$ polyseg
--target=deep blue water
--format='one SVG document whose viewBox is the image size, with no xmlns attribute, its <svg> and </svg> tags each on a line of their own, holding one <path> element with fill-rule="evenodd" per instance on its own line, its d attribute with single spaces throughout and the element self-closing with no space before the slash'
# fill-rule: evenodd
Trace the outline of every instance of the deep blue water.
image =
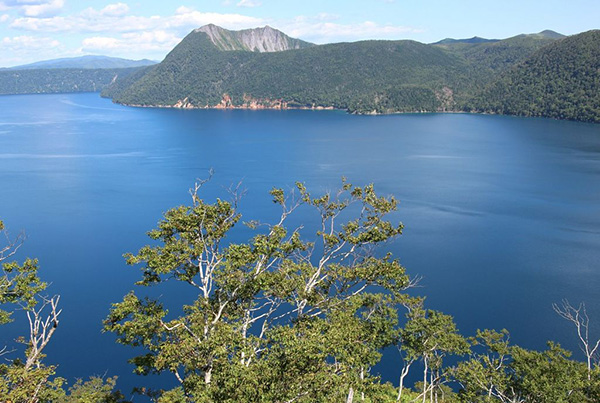
<svg viewBox="0 0 600 403">
<path fill-rule="evenodd" d="M 242 181 L 247 193 L 242 202 L 245 219 L 273 217 L 277 213 L 267 193 L 272 186 L 291 188 L 298 179 L 316 193 L 337 188 L 343 175 L 356 184 L 374 183 L 378 192 L 397 196 L 401 209 L 392 217 L 405 223 L 404 235 L 388 247 L 412 275 L 423 275 L 422 287 L 415 292 L 427 296 L 428 306 L 453 315 L 463 333 L 472 335 L 477 328 L 509 328 L 514 342 L 530 348 L 542 349 L 550 338 L 574 350 L 578 349 L 573 330 L 552 311 L 551 304 L 567 297 L 574 303 L 585 301 L 593 321 L 592 333 L 600 335 L 600 125 L 537 119 L 456 114 L 353 116 L 337 111 L 193 111 L 131 108 L 115 105 L 95 94 L 0 96 L 0 216 L 15 235 L 22 228 L 29 237 L 18 258 L 39 257 L 44 279 L 52 283 L 51 291 L 62 295 L 61 325 L 48 349 L 47 363 L 59 363 L 59 374 L 72 379 L 96 374 L 120 375 L 120 387 L 127 390 L 136 384 L 157 382 L 134 377 L 126 361 L 132 351 L 114 343 L 113 335 L 100 333 L 101 323 L 113 302 L 118 302 L 139 277 L 136 269 L 126 266 L 121 254 L 134 251 L 147 242 L 146 233 L 169 207 L 189 202 L 188 189 L 212 167 L 216 174 L 202 195 L 208 200 L 223 194 L 223 188 Z M 381 368 L 385 379 L 397 380 L 397 356 L 388 353 Z M 0 346 L 26 331 L 18 323 L 0 332 Z"/>
</svg>

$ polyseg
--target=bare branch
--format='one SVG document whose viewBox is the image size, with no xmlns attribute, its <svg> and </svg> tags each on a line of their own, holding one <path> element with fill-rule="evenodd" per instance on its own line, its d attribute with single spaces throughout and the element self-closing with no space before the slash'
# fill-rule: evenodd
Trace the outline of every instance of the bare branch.
<svg viewBox="0 0 600 403">
<path fill-rule="evenodd" d="M 58 304 L 60 300 L 60 296 L 55 296 L 51 298 L 43 297 L 41 307 L 32 309 L 27 311 L 27 315 L 30 327 L 30 332 L 29 351 L 24 369 L 27 370 L 33 366 L 39 366 L 42 352 L 47 345 L 57 328 L 59 323 L 58 318 L 62 310 L 58 309 Z M 44 312 L 48 306 L 51 311 L 44 317 Z"/>
<path fill-rule="evenodd" d="M 600 338 L 595 343 L 590 342 L 589 333 L 589 325 L 590 321 L 584 302 L 580 303 L 577 308 L 573 307 L 567 299 L 563 299 L 560 305 L 553 303 L 552 306 L 554 310 L 559 316 L 573 324 L 576 328 L 578 338 L 579 338 L 581 351 L 586 355 L 588 375 L 588 380 L 591 379 L 592 364 L 598 364 L 598 349 L 600 346 Z"/>
</svg>

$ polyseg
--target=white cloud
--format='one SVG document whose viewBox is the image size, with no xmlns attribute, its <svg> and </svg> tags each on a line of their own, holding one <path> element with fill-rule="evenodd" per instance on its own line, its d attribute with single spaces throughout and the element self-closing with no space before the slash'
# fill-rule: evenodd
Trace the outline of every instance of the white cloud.
<svg viewBox="0 0 600 403">
<path fill-rule="evenodd" d="M 30 49 L 34 49 L 53 48 L 60 46 L 60 42 L 54 39 L 50 38 L 42 37 L 44 38 L 29 36 L 18 36 L 16 37 L 4 37 L 2 40 L 2 45 L 12 50 Z"/>
<path fill-rule="evenodd" d="M 328 43 L 342 41 L 349 41 L 367 39 L 402 39 L 408 34 L 419 33 L 423 31 L 413 27 L 393 25 L 383 25 L 370 21 L 352 24 L 345 24 L 333 21 L 339 20 L 337 16 L 324 14 L 320 14 L 314 17 L 300 16 L 291 21 L 282 23 L 281 29 L 289 35 L 293 37 L 297 37 L 317 43 Z"/>
<path fill-rule="evenodd" d="M 29 17 L 44 17 L 56 15 L 64 8 L 65 2 L 64 0 L 5 0 L 0 2 L 0 10 L 8 10 L 13 9 L 22 14 Z"/>
<path fill-rule="evenodd" d="M 127 4 L 123 3 L 116 3 L 114 4 L 110 4 L 103 8 L 100 12 L 101 15 L 109 16 L 114 17 L 122 16 L 128 13 L 129 11 L 129 7 Z"/>
<path fill-rule="evenodd" d="M 3 66 L 12 66 L 47 59 L 55 58 L 57 54 L 63 54 L 64 49 L 61 43 L 55 39 L 46 37 L 25 36 L 5 37 L 0 40 L 0 56 Z"/>
<path fill-rule="evenodd" d="M 91 8 L 86 9 L 77 15 L 66 17 L 58 16 L 47 18 L 37 18 L 23 17 L 15 19 L 10 25 L 11 28 L 38 32 L 56 32 L 75 33 L 98 32 L 115 32 L 119 33 L 161 30 L 172 30 L 181 36 L 200 26 L 211 23 L 231 29 L 241 29 L 264 25 L 264 20 L 258 18 L 232 13 L 227 14 L 202 12 L 186 7 L 179 7 L 172 16 L 158 16 L 144 17 L 129 15 L 127 6 L 122 3 L 117 3 L 98 10 Z"/>
<path fill-rule="evenodd" d="M 82 43 L 82 52 L 87 53 L 114 54 L 123 54 L 134 55 L 137 57 L 143 57 L 147 54 L 156 52 L 165 53 L 172 49 L 182 39 L 177 36 L 165 31 L 151 31 L 153 32 L 130 33 L 126 33 L 119 37 L 108 37 L 98 36 L 84 39 Z"/>
<path fill-rule="evenodd" d="M 259 1 L 253 0 L 240 0 L 236 5 L 239 7 L 246 7 L 250 8 L 257 7 L 261 6 L 263 4 Z"/>
<path fill-rule="evenodd" d="M 11 17 L 7 14 L 4 14 L 0 16 L 0 23 L 2 23 L 7 22 L 10 18 Z"/>
</svg>

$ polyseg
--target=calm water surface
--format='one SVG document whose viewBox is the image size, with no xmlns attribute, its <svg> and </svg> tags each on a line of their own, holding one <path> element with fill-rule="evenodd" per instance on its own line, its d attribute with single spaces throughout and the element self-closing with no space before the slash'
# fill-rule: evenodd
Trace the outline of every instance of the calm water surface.
<svg viewBox="0 0 600 403">
<path fill-rule="evenodd" d="M 23 228 L 29 237 L 19 256 L 39 257 L 44 279 L 52 283 L 52 292 L 61 294 L 63 311 L 60 328 L 48 349 L 48 363 L 59 363 L 59 374 L 71 378 L 98 374 L 119 375 L 123 390 L 147 380 L 134 377 L 126 361 L 132 350 L 115 344 L 112 335 L 100 334 L 101 322 L 113 302 L 118 302 L 138 278 L 137 270 L 126 266 L 121 254 L 134 251 L 147 242 L 145 234 L 169 207 L 189 202 L 188 188 L 212 167 L 216 174 L 203 195 L 208 201 L 223 193 L 223 188 L 242 180 L 247 192 L 242 204 L 246 219 L 268 219 L 276 214 L 267 192 L 273 186 L 289 188 L 300 179 L 315 193 L 337 188 L 343 175 L 356 184 L 374 183 L 379 193 L 395 195 L 402 203 L 394 218 L 405 223 L 405 234 L 388 247 L 412 275 L 423 275 L 422 287 L 416 291 L 428 297 L 428 305 L 454 316 L 462 332 L 470 335 L 478 328 L 508 328 L 514 342 L 540 350 L 550 338 L 573 350 L 578 349 L 572 329 L 552 312 L 551 304 L 568 297 L 574 304 L 584 300 L 594 321 L 593 333 L 600 334 L 600 125 L 495 116 L 443 115 L 352 116 L 338 111 L 190 111 L 128 108 L 116 105 L 93 94 L 67 95 L 0 96 L 0 216 L 14 234 Z M 397 357 L 389 353 L 380 368 L 385 379 L 397 380 Z M 4 345 L 24 330 L 13 326 L 0 332 L 0 345 Z"/>
</svg>

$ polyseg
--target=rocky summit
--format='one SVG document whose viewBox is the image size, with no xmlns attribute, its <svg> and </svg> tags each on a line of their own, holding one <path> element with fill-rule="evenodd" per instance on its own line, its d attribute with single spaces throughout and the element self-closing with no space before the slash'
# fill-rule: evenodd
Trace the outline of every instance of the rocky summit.
<svg viewBox="0 0 600 403">
<path fill-rule="evenodd" d="M 268 26 L 253 29 L 249 29 L 238 31 L 231 31 L 212 24 L 209 24 L 196 29 L 195 32 L 203 32 L 207 34 L 215 46 L 224 51 L 231 51 L 240 50 L 258 52 L 276 52 L 309 47 L 314 45 L 298 39 L 292 38 L 280 31 Z"/>
</svg>

